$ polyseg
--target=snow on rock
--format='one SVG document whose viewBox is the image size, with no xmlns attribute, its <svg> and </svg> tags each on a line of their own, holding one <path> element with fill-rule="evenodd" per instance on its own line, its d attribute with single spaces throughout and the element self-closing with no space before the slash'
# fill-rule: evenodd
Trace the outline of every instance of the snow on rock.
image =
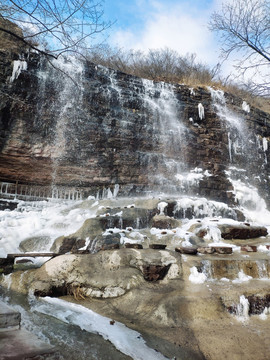
<svg viewBox="0 0 270 360">
<path fill-rule="evenodd" d="M 165 209 L 168 205 L 168 203 L 166 202 L 160 202 L 158 205 L 159 215 L 164 215 L 164 211 Z"/>
<path fill-rule="evenodd" d="M 205 282 L 207 278 L 206 274 L 203 273 L 199 273 L 197 267 L 193 266 L 190 270 L 189 281 L 190 281 L 195 284 L 201 284 Z"/>
<path fill-rule="evenodd" d="M 246 275 L 243 271 L 242 269 L 238 274 L 238 278 L 237 278 L 233 280 L 232 279 L 232 283 L 239 284 L 245 282 L 246 282 L 252 279 L 252 277 L 248 275 Z"/>
<path fill-rule="evenodd" d="M 246 101 L 243 101 L 242 105 L 242 109 L 247 112 L 249 113 L 250 111 L 250 107 L 247 103 Z"/>
</svg>

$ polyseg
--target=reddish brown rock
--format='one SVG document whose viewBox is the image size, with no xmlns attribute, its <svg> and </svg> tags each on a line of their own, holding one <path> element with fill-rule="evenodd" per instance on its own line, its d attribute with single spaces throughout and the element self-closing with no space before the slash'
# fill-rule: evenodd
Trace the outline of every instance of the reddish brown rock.
<svg viewBox="0 0 270 360">
<path fill-rule="evenodd" d="M 125 243 L 125 247 L 127 248 L 142 249 L 143 249 L 143 246 L 140 244 L 129 243 Z"/>
<path fill-rule="evenodd" d="M 215 251 L 216 250 L 212 247 L 198 247 L 197 250 L 198 253 L 203 254 L 213 254 Z"/>
<path fill-rule="evenodd" d="M 149 247 L 150 248 L 152 249 L 163 250 L 165 249 L 167 245 L 163 244 L 150 244 Z"/>
<path fill-rule="evenodd" d="M 240 225 L 220 225 L 219 228 L 220 229 L 222 238 L 227 239 L 244 239 L 257 238 L 262 236 L 266 236 L 268 233 L 266 228 L 262 226 L 252 226 L 249 224 L 242 224 Z"/>
<path fill-rule="evenodd" d="M 257 252 L 257 246 L 251 245 L 243 245 L 245 246 L 241 246 L 241 251 L 250 252 Z"/>
<path fill-rule="evenodd" d="M 175 250 L 177 252 L 179 252 L 183 254 L 196 255 L 198 251 L 197 248 L 193 247 L 176 247 Z"/>
<path fill-rule="evenodd" d="M 232 247 L 218 246 L 214 246 L 211 248 L 215 250 L 213 251 L 219 254 L 232 254 L 233 250 L 232 252 Z"/>
</svg>

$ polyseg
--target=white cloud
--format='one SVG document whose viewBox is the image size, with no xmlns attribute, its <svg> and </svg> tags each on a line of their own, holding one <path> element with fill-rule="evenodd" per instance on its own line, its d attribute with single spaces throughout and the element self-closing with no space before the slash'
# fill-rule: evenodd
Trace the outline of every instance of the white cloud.
<svg viewBox="0 0 270 360">
<path fill-rule="evenodd" d="M 177 50 L 180 54 L 193 53 L 197 53 L 197 59 L 214 66 L 218 61 L 218 47 L 214 39 L 214 35 L 208 30 L 208 23 L 210 14 L 212 9 L 197 11 L 192 7 L 188 8 L 184 5 L 164 6 L 159 2 L 153 1 L 152 6 L 144 16 L 144 21 L 141 29 L 133 30 L 130 28 L 122 29 L 115 32 L 113 36 L 113 43 L 129 50 L 130 48 L 144 50 L 168 47 Z"/>
</svg>

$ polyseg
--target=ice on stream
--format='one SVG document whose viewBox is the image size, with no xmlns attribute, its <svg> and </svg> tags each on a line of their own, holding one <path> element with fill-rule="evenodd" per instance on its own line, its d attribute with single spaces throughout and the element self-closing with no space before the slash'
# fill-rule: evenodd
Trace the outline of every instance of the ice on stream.
<svg viewBox="0 0 270 360">
<path fill-rule="evenodd" d="M 131 357 L 135 360 L 163 360 L 167 359 L 160 353 L 155 350 L 148 347 L 139 332 L 129 329 L 123 324 L 117 321 L 111 326 L 111 319 L 100 315 L 80 305 L 70 303 L 60 299 L 54 298 L 46 297 L 35 302 L 32 306 L 32 311 L 35 311 L 52 316 L 66 323 L 77 325 L 83 330 L 96 333 L 102 336 L 105 340 L 109 340 L 115 347 L 123 353 Z"/>
</svg>

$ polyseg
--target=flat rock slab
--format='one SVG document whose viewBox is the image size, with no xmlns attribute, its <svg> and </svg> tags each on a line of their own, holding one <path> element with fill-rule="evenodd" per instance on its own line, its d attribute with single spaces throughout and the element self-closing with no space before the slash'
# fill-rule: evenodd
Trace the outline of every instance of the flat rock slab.
<svg viewBox="0 0 270 360">
<path fill-rule="evenodd" d="M 251 226 L 251 225 L 247 223 L 242 223 L 244 224 L 230 225 L 231 224 L 225 225 L 219 225 L 218 228 L 220 229 L 222 238 L 225 239 L 244 239 L 257 238 L 263 236 L 267 236 L 268 232 L 266 228 L 262 226 Z"/>
<path fill-rule="evenodd" d="M 15 331 L 0 332 L 0 360 L 21 360 L 32 359 L 32 358 L 40 360 L 58 360 L 62 359 L 61 355 L 57 352 L 55 348 L 48 344 L 44 343 L 38 339 L 35 335 L 24 330 L 13 330 Z"/>
<path fill-rule="evenodd" d="M 21 314 L 10 307 L 4 303 L 0 301 L 0 331 L 6 331 L 10 329 L 19 328 L 21 319 Z"/>
</svg>

